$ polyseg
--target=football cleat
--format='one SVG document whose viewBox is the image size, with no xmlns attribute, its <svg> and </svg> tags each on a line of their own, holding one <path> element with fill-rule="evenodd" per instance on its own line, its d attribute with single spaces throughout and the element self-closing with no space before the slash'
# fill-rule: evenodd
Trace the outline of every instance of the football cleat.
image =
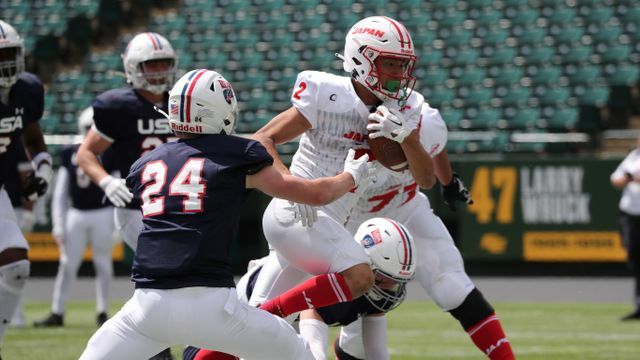
<svg viewBox="0 0 640 360">
<path fill-rule="evenodd" d="M 37 327 L 63 327 L 64 325 L 63 315 L 55 314 L 56 313 L 51 313 L 50 315 L 43 319 L 36 321 L 34 321 L 34 326 Z"/>
<path fill-rule="evenodd" d="M 108 319 L 108 316 L 106 312 L 102 312 L 98 314 L 96 318 L 96 322 L 98 327 L 102 326 Z"/>
</svg>

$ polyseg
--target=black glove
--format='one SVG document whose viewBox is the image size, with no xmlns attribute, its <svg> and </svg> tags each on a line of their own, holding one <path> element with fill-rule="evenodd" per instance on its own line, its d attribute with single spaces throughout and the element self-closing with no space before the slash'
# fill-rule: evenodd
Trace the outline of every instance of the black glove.
<svg viewBox="0 0 640 360">
<path fill-rule="evenodd" d="M 46 192 L 48 187 L 48 183 L 44 178 L 35 176 L 32 172 L 26 179 L 23 188 L 23 195 L 26 200 L 31 201 L 35 201 L 38 197 L 43 196 Z"/>
<path fill-rule="evenodd" d="M 473 201 L 470 197 L 469 190 L 465 186 L 458 174 L 454 173 L 452 180 L 449 184 L 441 186 L 441 193 L 443 197 L 445 203 L 452 211 L 456 211 L 455 201 L 461 201 L 467 204 L 473 204 Z"/>
</svg>

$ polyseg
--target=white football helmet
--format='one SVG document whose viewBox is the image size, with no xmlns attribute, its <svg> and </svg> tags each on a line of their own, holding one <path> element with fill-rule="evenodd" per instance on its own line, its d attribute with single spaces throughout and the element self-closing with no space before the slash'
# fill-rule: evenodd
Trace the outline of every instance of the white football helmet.
<svg viewBox="0 0 640 360">
<path fill-rule="evenodd" d="M 409 33 L 403 24 L 391 18 L 382 16 L 372 16 L 359 21 L 350 29 L 346 36 L 345 43 L 344 55 L 337 55 L 343 59 L 343 67 L 345 71 L 350 73 L 354 79 L 368 88 L 382 101 L 389 99 L 404 100 L 408 98 L 417 80 L 413 75 L 413 71 L 417 58 L 415 54 L 413 42 Z M 403 75 L 381 73 L 375 61 L 385 58 L 392 58 L 405 62 Z M 383 85 L 380 80 L 381 74 L 388 79 Z"/>
<path fill-rule="evenodd" d="M 237 116 L 237 101 L 231 84 L 221 75 L 214 71 L 203 69 L 197 69 L 189 72 L 180 78 L 170 91 L 169 100 L 169 122 L 173 131 L 200 134 L 231 134 L 235 127 Z"/>
<path fill-rule="evenodd" d="M 85 136 L 94 123 L 93 114 L 93 108 L 90 106 L 83 110 L 79 115 L 77 123 L 78 127 L 78 134 Z"/>
<path fill-rule="evenodd" d="M 19 76 L 24 70 L 24 44 L 23 40 L 12 26 L 4 21 L 0 20 L 0 87 L 5 88 L 11 87 L 17 81 Z"/>
<path fill-rule="evenodd" d="M 412 237 L 404 226 L 393 220 L 386 218 L 374 218 L 361 223 L 353 239 L 363 246 L 372 263 L 372 268 L 376 274 L 393 281 L 396 285 L 391 289 L 382 287 L 376 282 L 370 290 L 364 295 L 372 305 L 382 311 L 388 311 L 399 305 L 403 300 L 406 294 L 406 284 L 415 276 L 416 263 Z"/>
<path fill-rule="evenodd" d="M 161 94 L 169 89 L 173 83 L 177 67 L 177 57 L 173 48 L 167 39 L 157 33 L 151 32 L 147 32 L 138 34 L 130 41 L 122 55 L 123 63 L 127 82 L 137 89 L 143 89 L 155 94 Z M 169 60 L 169 65 L 168 69 L 161 71 L 154 71 L 147 68 L 150 62 L 159 60 Z"/>
</svg>

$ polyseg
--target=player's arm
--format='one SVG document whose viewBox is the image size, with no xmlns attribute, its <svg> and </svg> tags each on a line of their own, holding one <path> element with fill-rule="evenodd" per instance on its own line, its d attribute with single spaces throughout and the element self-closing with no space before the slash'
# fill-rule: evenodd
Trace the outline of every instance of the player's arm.
<svg viewBox="0 0 640 360">
<path fill-rule="evenodd" d="M 443 149 L 439 154 L 433 157 L 435 172 L 437 178 L 440 183 L 444 185 L 449 184 L 453 179 L 453 172 L 448 156 L 447 150 Z"/>
<path fill-rule="evenodd" d="M 390 355 L 387 346 L 387 319 L 385 315 L 381 313 L 382 314 L 369 315 L 362 317 L 362 334 L 365 353 L 365 358 L 372 360 L 390 360 Z"/>
<path fill-rule="evenodd" d="M 290 174 L 289 170 L 282 161 L 276 149 L 276 145 L 288 142 L 299 136 L 311 128 L 311 123 L 293 106 L 288 109 L 275 116 L 272 120 L 256 132 L 251 138 L 258 141 L 267 149 L 267 151 L 272 157 L 274 161 L 273 165 L 276 169 L 284 174 Z"/>
<path fill-rule="evenodd" d="M 247 175 L 247 188 L 256 188 L 273 197 L 289 200 L 293 202 L 307 204 L 315 206 L 321 206 L 333 202 L 355 186 L 354 178 L 348 173 L 344 172 L 333 177 L 312 179 L 310 180 L 282 173 L 275 169 L 275 166 L 269 166 L 253 175 Z"/>
<path fill-rule="evenodd" d="M 420 142 L 419 137 L 419 131 L 416 129 L 409 134 L 400 145 L 401 146 L 409 164 L 409 170 L 419 187 L 425 189 L 430 189 L 435 184 L 436 180 L 434 167 L 434 163 L 431 157 L 424 148 Z"/>
<path fill-rule="evenodd" d="M 326 348 L 327 350 L 329 332 L 328 327 L 315 309 L 309 309 L 300 312 L 299 330 L 300 334 L 307 342 L 313 354 L 316 359 L 326 359 Z"/>
<path fill-rule="evenodd" d="M 611 174 L 610 179 L 612 186 L 618 189 L 622 189 L 623 188 L 630 183 L 634 181 L 639 181 L 638 177 L 628 171 L 628 165 L 632 160 L 632 156 L 634 156 L 634 152 L 632 152 L 619 164 L 615 171 Z"/>
<path fill-rule="evenodd" d="M 100 181 L 109 175 L 102 165 L 98 157 L 111 146 L 112 142 L 106 139 L 93 129 L 90 129 L 86 137 L 79 148 L 77 154 L 77 158 L 78 164 L 82 169 L 91 179 L 95 184 L 100 184 Z"/>
<path fill-rule="evenodd" d="M 26 125 L 23 130 L 22 140 L 26 149 L 32 157 L 32 161 L 35 172 L 25 180 L 23 192 L 28 201 L 34 201 L 40 196 L 45 194 L 52 177 L 52 160 L 51 156 L 47 151 L 47 147 L 38 122 L 34 121 Z"/>
</svg>

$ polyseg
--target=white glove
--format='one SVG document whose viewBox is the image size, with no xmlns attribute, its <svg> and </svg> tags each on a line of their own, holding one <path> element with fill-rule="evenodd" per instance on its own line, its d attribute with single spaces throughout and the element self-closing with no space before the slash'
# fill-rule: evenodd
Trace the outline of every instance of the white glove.
<svg viewBox="0 0 640 360">
<path fill-rule="evenodd" d="M 394 109 L 389 109 L 382 105 L 378 107 L 376 112 L 369 115 L 367 119 L 375 121 L 374 123 L 370 123 L 366 126 L 369 133 L 369 137 L 373 139 L 380 137 L 385 137 L 400 143 L 402 143 L 407 136 L 411 133 L 412 129 L 409 128 L 403 114 Z"/>
<path fill-rule="evenodd" d="M 355 149 L 349 149 L 344 165 L 344 172 L 348 172 L 353 178 L 355 183 L 355 187 L 359 188 L 362 184 L 365 188 L 370 181 L 370 178 L 372 174 L 371 169 L 368 162 L 369 158 L 368 154 L 365 154 L 359 158 L 355 159 Z"/>
<path fill-rule="evenodd" d="M 54 226 L 52 229 L 52 235 L 58 246 L 62 246 L 64 243 L 64 232 L 62 227 L 58 226 Z"/>
<path fill-rule="evenodd" d="M 306 204 L 296 203 L 289 201 L 290 206 L 290 210 L 294 212 L 294 218 L 295 222 L 300 221 L 303 227 L 312 227 L 315 222 L 316 222 L 318 217 L 316 208 L 312 206 Z"/>
<path fill-rule="evenodd" d="M 107 175 L 100 181 L 99 186 L 104 190 L 105 194 L 112 204 L 118 207 L 124 207 L 133 199 L 133 194 L 130 192 L 125 183 L 125 180 L 120 178 L 115 178 L 111 175 Z"/>
</svg>

